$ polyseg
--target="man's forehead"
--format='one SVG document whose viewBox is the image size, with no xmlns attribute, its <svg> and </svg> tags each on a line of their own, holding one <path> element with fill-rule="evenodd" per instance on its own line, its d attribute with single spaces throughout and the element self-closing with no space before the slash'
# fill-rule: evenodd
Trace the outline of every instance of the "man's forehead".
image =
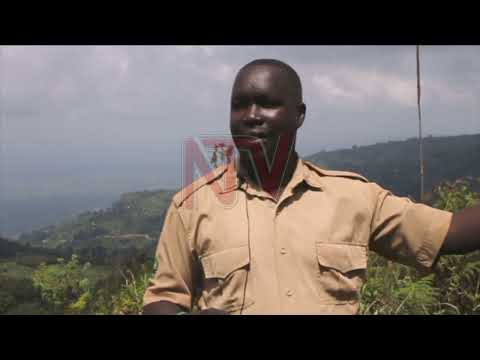
<svg viewBox="0 0 480 360">
<path fill-rule="evenodd" d="M 289 77 L 285 70 L 275 65 L 264 64 L 252 65 L 246 68 L 241 69 L 237 75 L 234 85 L 234 90 L 246 90 L 245 88 L 259 89 L 258 90 L 267 88 L 271 91 L 283 89 L 287 89 L 289 84 Z"/>
</svg>

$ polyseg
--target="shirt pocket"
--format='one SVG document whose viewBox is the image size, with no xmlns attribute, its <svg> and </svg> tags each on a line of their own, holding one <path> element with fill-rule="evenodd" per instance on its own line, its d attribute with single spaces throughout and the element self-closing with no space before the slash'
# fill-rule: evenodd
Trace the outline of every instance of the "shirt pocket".
<svg viewBox="0 0 480 360">
<path fill-rule="evenodd" d="M 248 246 L 240 246 L 242 247 L 228 248 L 199 258 L 202 265 L 204 276 L 202 295 L 200 304 L 201 308 L 215 308 L 229 312 L 234 312 L 242 308 L 245 309 L 254 303 L 249 290 L 248 282 L 248 273 L 250 269 L 250 263 Z"/>
<path fill-rule="evenodd" d="M 354 302 L 359 300 L 361 287 L 366 278 L 367 260 L 368 259 L 366 246 L 351 244 L 316 243 L 316 255 L 318 263 L 318 290 L 320 303 L 337 303 Z"/>
</svg>

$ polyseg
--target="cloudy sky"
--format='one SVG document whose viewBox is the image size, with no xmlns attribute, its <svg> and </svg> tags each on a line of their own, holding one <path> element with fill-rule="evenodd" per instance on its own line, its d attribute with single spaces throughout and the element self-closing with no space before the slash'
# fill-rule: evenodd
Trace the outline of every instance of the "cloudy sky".
<svg viewBox="0 0 480 360">
<path fill-rule="evenodd" d="M 298 138 L 298 150 L 302 156 L 320 151 L 393 140 L 399 140 L 417 136 L 415 46 L 135 46 L 131 47 L 83 46 L 36 46 L 18 47 L 2 46 L 0 50 L 0 188 L 4 196 L 33 196 L 57 193 L 83 193 L 118 192 L 162 187 L 175 188 L 181 185 L 181 147 L 184 140 L 192 136 L 228 133 L 230 90 L 236 71 L 244 64 L 256 58 L 276 58 L 287 62 L 297 70 L 303 82 L 307 116 Z M 431 46 L 421 48 L 424 134 L 441 135 L 480 133 L 480 46 Z"/>
</svg>

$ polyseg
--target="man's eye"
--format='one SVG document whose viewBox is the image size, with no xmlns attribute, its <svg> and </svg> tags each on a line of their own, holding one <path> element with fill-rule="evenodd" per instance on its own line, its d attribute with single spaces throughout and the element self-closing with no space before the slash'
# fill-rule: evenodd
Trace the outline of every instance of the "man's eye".
<svg viewBox="0 0 480 360">
<path fill-rule="evenodd" d="M 245 101 L 237 100 L 236 101 L 232 101 L 231 106 L 234 109 L 238 109 L 242 108 L 246 106 L 246 102 Z"/>
<path fill-rule="evenodd" d="M 265 108 L 274 108 L 278 106 L 276 103 L 270 102 L 266 102 L 261 105 Z"/>
<path fill-rule="evenodd" d="M 260 101 L 259 105 L 265 108 L 275 108 L 281 106 L 281 103 L 276 101 L 270 100 L 266 100 L 261 102 Z"/>
<path fill-rule="evenodd" d="M 259 106 L 266 108 L 273 108 L 281 106 L 281 102 L 275 99 L 269 97 L 263 96 L 259 96 L 256 100 Z"/>
</svg>

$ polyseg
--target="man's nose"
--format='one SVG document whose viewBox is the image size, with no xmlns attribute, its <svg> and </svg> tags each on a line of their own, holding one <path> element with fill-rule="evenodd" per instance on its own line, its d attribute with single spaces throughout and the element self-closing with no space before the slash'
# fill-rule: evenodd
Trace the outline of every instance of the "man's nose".
<svg viewBox="0 0 480 360">
<path fill-rule="evenodd" d="M 260 125 L 264 122 L 263 121 L 261 117 L 259 106 L 255 104 L 253 104 L 249 106 L 246 116 L 246 121 L 251 125 Z"/>
</svg>

